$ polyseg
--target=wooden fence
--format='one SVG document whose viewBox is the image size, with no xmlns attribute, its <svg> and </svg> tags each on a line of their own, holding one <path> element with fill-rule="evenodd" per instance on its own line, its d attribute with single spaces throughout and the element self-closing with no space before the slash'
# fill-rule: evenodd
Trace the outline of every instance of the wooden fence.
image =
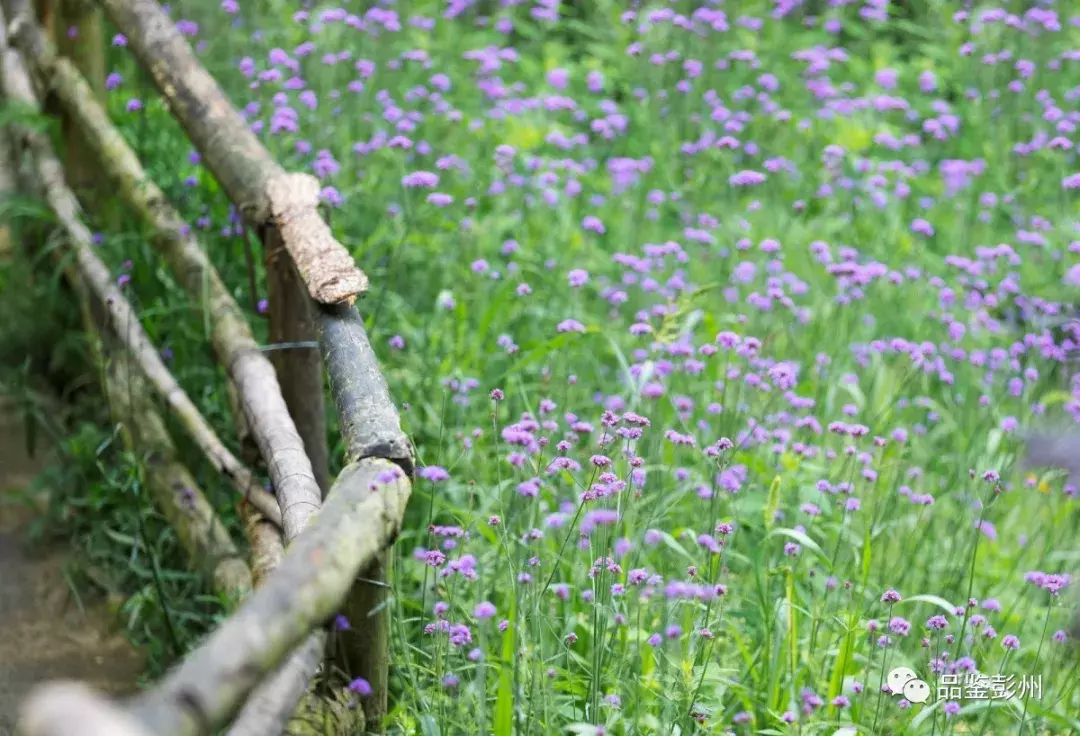
<svg viewBox="0 0 1080 736">
<path fill-rule="evenodd" d="M 317 212 L 319 187 L 313 176 L 283 171 L 258 140 L 154 0 L 98 0 L 243 218 L 245 227 L 261 239 L 269 284 L 271 341 L 318 345 L 318 349 L 281 350 L 272 364 L 254 338 L 244 314 L 216 272 L 206 252 L 113 125 L 82 72 L 98 73 L 54 48 L 51 16 L 35 11 L 28 0 L 4 0 L 0 26 L 0 88 L 6 103 L 41 110 L 43 98 L 64 119 L 65 131 L 85 144 L 77 153 L 108 178 L 110 195 L 119 199 L 125 216 L 144 226 L 153 247 L 194 302 L 207 309 L 213 350 L 226 373 L 242 460 L 231 453 L 167 369 L 124 294 L 95 253 L 77 198 L 47 136 L 32 126 L 15 122 L 0 145 L 56 215 L 65 243 L 55 256 L 79 302 L 107 396 L 126 394 L 128 402 L 111 401 L 114 420 L 123 424 L 125 441 L 157 458 L 146 471 L 155 502 L 176 530 L 185 550 L 213 576 L 216 588 L 237 598 L 235 612 L 157 684 L 124 704 L 112 703 L 73 683 L 44 685 L 27 700 L 20 729 L 25 735 L 86 734 L 259 734 L 281 733 L 323 662 L 329 620 L 341 610 L 354 622 L 342 647 L 351 673 L 368 681 L 372 693 L 361 702 L 369 731 L 380 732 L 387 708 L 389 612 L 385 557 L 398 532 L 411 489 L 414 456 L 353 302 L 368 288 L 366 278 Z M 241 507 L 252 559 L 247 564 L 177 457 L 156 405 L 166 406 L 217 470 L 249 502 Z M 321 373 L 325 367 L 346 451 L 345 468 L 330 484 Z M 275 490 L 272 496 L 257 485 L 252 466 L 262 460 Z M 176 498 L 178 478 L 195 498 Z M 80 22 L 101 24 L 83 9 Z"/>
</svg>

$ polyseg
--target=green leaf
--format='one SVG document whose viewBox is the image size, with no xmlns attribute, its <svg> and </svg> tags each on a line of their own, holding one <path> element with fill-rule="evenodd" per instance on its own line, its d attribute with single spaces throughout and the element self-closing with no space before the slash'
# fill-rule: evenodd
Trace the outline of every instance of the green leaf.
<svg viewBox="0 0 1080 736">
<path fill-rule="evenodd" d="M 1055 390 L 1048 393 L 1043 396 L 1040 402 L 1047 407 L 1049 407 L 1073 401 L 1074 398 L 1072 394 L 1068 392 L 1059 390 Z"/>
<path fill-rule="evenodd" d="M 782 483 L 780 475 L 774 477 L 770 487 L 767 502 L 763 512 L 765 529 L 769 531 L 774 523 L 776 513 L 779 508 L 780 502 L 780 492 Z"/>
<path fill-rule="evenodd" d="M 0 107 L 0 127 L 15 125 L 31 130 L 46 131 L 53 122 L 51 118 L 43 114 L 31 105 L 17 101 L 15 102 L 7 102 Z"/>
<path fill-rule="evenodd" d="M 695 559 L 669 532 L 661 532 L 663 540 L 666 546 L 677 552 L 690 561 L 695 563 Z"/>
<path fill-rule="evenodd" d="M 903 599 L 895 605 L 899 605 L 916 602 L 924 602 L 939 606 L 950 615 L 954 613 L 955 606 L 944 599 L 937 596 L 926 594 L 920 594 Z"/>
<path fill-rule="evenodd" d="M 818 543 L 812 539 L 803 532 L 792 528 L 785 528 L 772 529 L 766 536 L 766 538 L 772 537 L 778 535 L 786 536 L 794 540 L 820 558 L 830 571 L 832 568 L 829 559 Z"/>
<path fill-rule="evenodd" d="M 438 723 L 432 715 L 422 715 L 420 718 L 420 725 L 423 736 L 441 736 L 441 730 Z"/>
<path fill-rule="evenodd" d="M 857 618 L 857 614 L 852 614 L 848 619 L 847 632 L 837 654 L 830 679 L 828 700 L 830 701 L 839 695 L 842 689 L 845 674 L 851 660 L 854 649 Z M 830 706 L 830 712 L 835 712 L 835 706 Z"/>
<path fill-rule="evenodd" d="M 870 527 L 867 525 L 864 535 L 861 558 L 862 570 L 862 582 L 865 587 L 869 579 L 869 575 L 871 570 L 872 550 L 872 541 Z"/>
<path fill-rule="evenodd" d="M 516 613 L 516 598 L 511 595 L 508 616 L 510 623 L 503 635 L 500 670 L 493 726 L 493 732 L 495 736 L 512 736 L 513 730 L 514 701 L 513 682 L 513 669 L 515 665 L 514 650 L 514 645 Z"/>
<path fill-rule="evenodd" d="M 921 712 L 911 721 L 910 727 L 912 731 L 916 731 L 921 724 L 931 717 L 939 707 L 941 707 L 944 701 L 940 700 L 936 700 L 935 702 L 923 708 Z"/>
</svg>

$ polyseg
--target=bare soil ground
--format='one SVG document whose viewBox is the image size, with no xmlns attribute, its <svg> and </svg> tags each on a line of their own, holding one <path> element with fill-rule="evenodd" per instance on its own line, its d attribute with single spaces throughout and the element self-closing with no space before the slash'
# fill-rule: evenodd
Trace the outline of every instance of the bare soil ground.
<svg viewBox="0 0 1080 736">
<path fill-rule="evenodd" d="M 53 679 L 76 679 L 116 696 L 133 691 L 144 665 L 142 658 L 120 634 L 103 598 L 85 592 L 73 593 L 65 572 L 71 551 L 62 545 L 29 545 L 25 531 L 35 512 L 18 496 L 48 460 L 48 455 L 39 449 L 34 458 L 28 457 L 22 423 L 0 396 L 0 736 L 8 736 L 13 732 L 20 702 L 36 684 Z"/>
</svg>

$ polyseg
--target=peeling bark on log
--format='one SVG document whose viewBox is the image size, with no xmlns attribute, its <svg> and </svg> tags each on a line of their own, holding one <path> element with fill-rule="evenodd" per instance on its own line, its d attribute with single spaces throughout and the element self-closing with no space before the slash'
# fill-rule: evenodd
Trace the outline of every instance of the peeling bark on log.
<svg viewBox="0 0 1080 736">
<path fill-rule="evenodd" d="M 269 305 L 269 335 L 271 345 L 287 345 L 271 353 L 271 360 L 276 368 L 285 402 L 296 425 L 312 465 L 315 478 L 323 495 L 330 489 L 330 476 L 322 363 L 318 348 L 288 345 L 315 341 L 314 308 L 290 259 L 282 248 L 279 231 L 272 229 L 267 232 L 263 245 Z"/>
<path fill-rule="evenodd" d="M 352 303 L 357 295 L 366 291 L 368 284 L 366 276 L 356 267 L 351 256 L 334 238 L 330 229 L 318 212 L 320 187 L 318 180 L 308 174 L 294 173 L 282 173 L 266 180 L 265 193 L 269 210 L 270 222 L 280 235 L 281 243 L 290 254 L 304 282 L 309 285 L 312 299 L 322 304 Z"/>
<path fill-rule="evenodd" d="M 399 467 L 386 460 L 368 459 L 347 466 L 336 480 L 322 510 L 303 533 L 290 545 L 280 566 L 248 600 L 154 689 L 136 698 L 133 711 L 155 732 L 180 736 L 209 732 L 229 722 L 253 688 L 280 664 L 292 650 L 332 616 L 361 569 L 366 568 L 396 538 L 411 485 Z"/>
<path fill-rule="evenodd" d="M 311 175 L 285 172 L 272 158 L 213 79 L 197 61 L 190 47 L 155 0 L 99 0 L 119 30 L 127 36 L 131 50 L 154 80 L 157 87 L 222 186 L 255 230 L 274 225 L 282 232 L 283 243 L 293 259 L 313 301 L 324 304 L 350 303 L 367 289 L 367 278 L 317 214 L 319 184 Z"/>
<path fill-rule="evenodd" d="M 59 682 L 43 686 L 31 696 L 21 708 L 21 716 L 16 732 L 20 736 L 122 736 L 151 736 L 151 732 L 144 730 L 141 724 L 117 706 L 83 685 L 75 683 Z"/>
</svg>

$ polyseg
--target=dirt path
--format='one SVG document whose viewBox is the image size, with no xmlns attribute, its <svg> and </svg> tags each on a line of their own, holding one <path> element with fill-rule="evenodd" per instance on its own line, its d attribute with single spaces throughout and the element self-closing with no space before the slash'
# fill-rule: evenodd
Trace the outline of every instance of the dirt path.
<svg viewBox="0 0 1080 736">
<path fill-rule="evenodd" d="M 14 495 L 26 486 L 45 461 L 42 451 L 33 460 L 27 456 L 22 423 L 0 396 L 0 736 L 9 736 L 13 731 L 19 704 L 36 683 L 54 679 L 80 679 L 103 691 L 120 694 L 134 690 L 143 665 L 141 658 L 117 632 L 103 600 L 81 593 L 79 598 L 72 594 L 64 571 L 70 551 L 62 547 L 27 546 L 24 539 L 26 528 L 34 513 Z"/>
</svg>

